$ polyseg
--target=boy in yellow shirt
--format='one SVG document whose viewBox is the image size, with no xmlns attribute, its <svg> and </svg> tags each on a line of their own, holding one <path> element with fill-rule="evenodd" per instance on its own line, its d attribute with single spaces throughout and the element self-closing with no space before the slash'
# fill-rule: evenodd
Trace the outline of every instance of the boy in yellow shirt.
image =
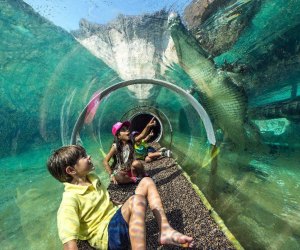
<svg viewBox="0 0 300 250">
<path fill-rule="evenodd" d="M 170 225 L 166 217 L 160 197 L 155 184 L 152 179 L 147 177 L 143 178 L 137 187 L 134 195 L 127 200 L 120 209 L 110 201 L 109 194 L 96 175 L 91 172 L 94 168 L 90 158 L 83 147 L 75 145 L 61 147 L 53 153 L 49 158 L 47 165 L 50 174 L 59 181 L 64 183 L 65 189 L 60 207 L 58 211 L 57 218 L 59 236 L 65 249 L 78 249 L 76 240 L 88 240 L 91 246 L 100 249 L 129 249 L 131 244 L 131 249 L 146 249 L 145 217 L 147 201 L 158 223 L 160 229 L 160 233 L 158 241 L 162 245 L 170 244 L 185 247 L 193 247 L 194 243 L 193 239 L 174 230 Z"/>
</svg>

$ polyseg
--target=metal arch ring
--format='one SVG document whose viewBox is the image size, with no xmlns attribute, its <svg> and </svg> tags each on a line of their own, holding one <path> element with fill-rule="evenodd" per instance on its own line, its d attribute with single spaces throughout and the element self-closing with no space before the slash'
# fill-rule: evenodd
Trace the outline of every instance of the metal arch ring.
<svg viewBox="0 0 300 250">
<path fill-rule="evenodd" d="M 123 81 L 113 85 L 105 89 L 95 96 L 86 106 L 81 113 L 76 122 L 72 132 L 70 144 L 76 144 L 76 139 L 77 135 L 83 126 L 84 122 L 85 115 L 89 104 L 98 98 L 100 102 L 105 97 L 110 93 L 116 90 L 130 85 L 139 84 L 152 84 L 162 86 L 174 91 L 187 99 L 189 103 L 193 106 L 202 120 L 206 131 L 207 137 L 210 143 L 214 145 L 216 144 L 215 136 L 212 124 L 210 119 L 207 113 L 200 103 L 190 94 L 185 90 L 175 85 L 168 82 L 156 79 L 135 79 L 133 80 Z"/>
</svg>

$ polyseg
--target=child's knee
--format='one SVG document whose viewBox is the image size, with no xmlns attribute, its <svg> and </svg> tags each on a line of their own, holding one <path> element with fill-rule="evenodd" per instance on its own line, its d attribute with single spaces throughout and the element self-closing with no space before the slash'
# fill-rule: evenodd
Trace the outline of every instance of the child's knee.
<svg viewBox="0 0 300 250">
<path fill-rule="evenodd" d="M 119 175 L 115 175 L 115 178 L 118 183 L 123 183 L 124 181 L 124 175 L 118 174 Z"/>
<path fill-rule="evenodd" d="M 152 178 L 148 177 L 143 177 L 145 178 L 141 178 L 143 179 L 141 180 L 139 185 L 146 187 L 147 186 L 151 185 L 155 185 L 155 184 Z"/>
<path fill-rule="evenodd" d="M 130 183 L 131 181 L 130 177 L 126 174 L 121 172 L 120 172 L 116 175 L 115 176 L 116 181 L 120 184 L 126 183 Z"/>
<path fill-rule="evenodd" d="M 136 194 L 132 196 L 132 204 L 135 208 L 135 206 L 146 208 L 147 204 L 147 201 L 145 196 L 140 194 Z"/>
<path fill-rule="evenodd" d="M 152 161 L 152 160 L 148 155 L 145 159 L 145 162 L 148 163 Z"/>
<path fill-rule="evenodd" d="M 143 163 L 142 165 L 141 161 L 135 160 L 134 162 L 133 160 L 132 167 L 135 168 L 143 168 Z"/>
</svg>

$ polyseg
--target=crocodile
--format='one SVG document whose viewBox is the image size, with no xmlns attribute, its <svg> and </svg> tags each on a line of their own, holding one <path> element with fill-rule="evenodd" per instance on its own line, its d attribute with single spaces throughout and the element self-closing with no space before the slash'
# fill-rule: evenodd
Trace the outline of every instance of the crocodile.
<svg viewBox="0 0 300 250">
<path fill-rule="evenodd" d="M 213 121 L 214 129 L 221 129 L 223 132 L 225 137 L 229 139 L 235 144 L 242 148 L 246 147 L 246 139 L 245 122 L 247 118 L 247 98 L 243 88 L 238 86 L 223 72 L 217 69 L 216 68 L 208 53 L 201 47 L 195 37 L 189 33 L 182 23 L 179 17 L 176 13 L 171 13 L 168 18 L 168 26 L 174 43 L 180 66 L 183 68 L 193 81 L 196 86 L 195 87 L 199 93 L 201 105 L 203 105 Z"/>
</svg>

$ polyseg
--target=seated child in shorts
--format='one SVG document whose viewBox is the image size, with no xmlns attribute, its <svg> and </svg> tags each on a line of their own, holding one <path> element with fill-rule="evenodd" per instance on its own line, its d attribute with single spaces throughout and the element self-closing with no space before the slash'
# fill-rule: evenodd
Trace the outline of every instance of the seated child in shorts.
<svg viewBox="0 0 300 250">
<path fill-rule="evenodd" d="M 149 146 L 147 142 L 154 134 L 152 129 L 149 134 L 144 138 L 137 139 L 137 135 L 139 135 L 139 131 L 133 131 L 131 134 L 134 139 L 135 143 L 134 145 L 135 155 L 135 159 L 140 160 L 145 160 L 145 162 L 150 162 L 156 159 L 161 156 L 171 157 L 171 151 L 166 149 L 167 148 L 162 148 L 157 151 L 153 147 Z"/>
<path fill-rule="evenodd" d="M 114 205 L 110 200 L 109 194 L 97 175 L 91 172 L 94 168 L 91 158 L 82 146 L 74 145 L 61 147 L 48 158 L 47 167 L 52 176 L 64 184 L 65 188 L 60 206 L 57 215 L 57 223 L 59 236 L 63 244 L 64 249 L 71 249 L 78 250 L 77 240 L 87 240 L 91 246 L 97 249 L 107 249 L 111 250 L 122 249 L 137 249 L 146 250 L 146 244 L 145 215 L 148 203 L 157 221 L 159 228 L 158 242 L 162 245 L 175 245 L 183 247 L 193 247 L 194 243 L 193 238 L 182 234 L 172 228 L 169 223 L 162 204 L 161 199 L 154 182 L 151 178 L 146 177 L 142 179 L 135 190 L 135 194 L 126 201 L 121 208 Z"/>
<path fill-rule="evenodd" d="M 114 137 L 114 142 L 109 152 L 103 160 L 103 164 L 107 172 L 109 173 L 111 181 L 115 184 L 137 183 L 142 177 L 146 176 L 142 162 L 134 159 L 134 141 L 131 136 L 130 131 L 130 125 L 131 125 L 129 121 L 115 123 L 112 127 L 112 133 Z M 143 130 L 141 134 L 135 138 L 139 139 L 138 140 L 148 134 L 151 128 L 151 127 L 155 126 L 155 118 L 153 117 Z M 111 166 L 109 163 L 111 158 L 114 158 L 114 162 Z"/>
</svg>

